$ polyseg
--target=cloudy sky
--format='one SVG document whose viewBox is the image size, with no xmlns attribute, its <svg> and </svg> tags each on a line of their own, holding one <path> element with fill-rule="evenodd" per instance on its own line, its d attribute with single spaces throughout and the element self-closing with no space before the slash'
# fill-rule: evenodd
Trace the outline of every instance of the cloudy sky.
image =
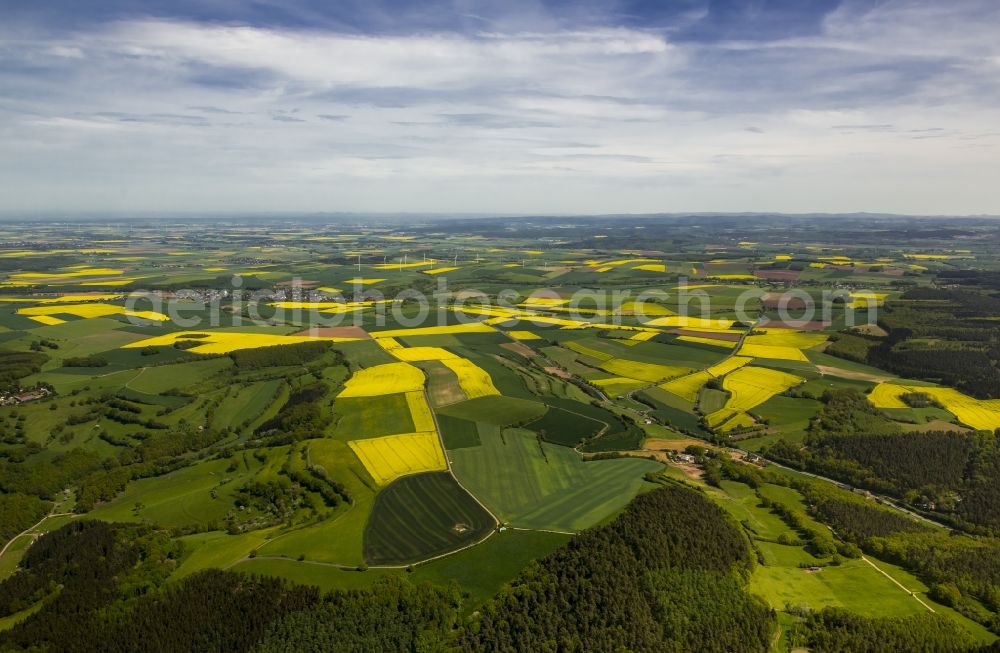
<svg viewBox="0 0 1000 653">
<path fill-rule="evenodd" d="M 6 0 L 0 4 L 0 211 L 218 212 L 223 211 L 359 211 L 549 213 L 712 211 L 878 211 L 925 214 L 1000 213 L 1000 3 L 995 0 L 609 0 L 605 1 L 521 0 L 488 1 L 324 0 Z"/>
</svg>

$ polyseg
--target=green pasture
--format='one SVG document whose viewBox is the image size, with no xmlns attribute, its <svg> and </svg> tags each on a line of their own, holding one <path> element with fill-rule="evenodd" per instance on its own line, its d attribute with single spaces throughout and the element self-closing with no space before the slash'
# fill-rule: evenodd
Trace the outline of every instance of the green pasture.
<svg viewBox="0 0 1000 653">
<path fill-rule="evenodd" d="M 414 432 L 414 425 L 404 392 L 389 395 L 336 399 L 334 406 L 336 424 L 330 433 L 333 437 L 348 440 Z"/>
<path fill-rule="evenodd" d="M 595 524 L 624 507 L 643 486 L 643 474 L 663 468 L 660 464 L 649 460 L 629 458 L 584 462 L 581 456 L 570 448 L 544 442 L 533 432 L 521 429 L 501 429 L 495 426 L 480 424 L 481 446 L 449 451 L 455 473 L 459 480 L 505 522 L 518 527 L 571 531 L 576 531 Z"/>
<path fill-rule="evenodd" d="M 499 425 L 523 424 L 544 414 L 546 406 L 540 402 L 505 396 L 486 396 L 436 408 L 438 413 L 472 421 L 477 421 Z"/>
<path fill-rule="evenodd" d="M 376 498 L 372 514 L 364 532 L 364 552 L 366 560 L 372 565 L 405 565 L 439 555 L 479 541 L 494 529 L 496 523 L 491 515 L 446 472 L 432 472 L 400 478 L 383 490 Z"/>
</svg>

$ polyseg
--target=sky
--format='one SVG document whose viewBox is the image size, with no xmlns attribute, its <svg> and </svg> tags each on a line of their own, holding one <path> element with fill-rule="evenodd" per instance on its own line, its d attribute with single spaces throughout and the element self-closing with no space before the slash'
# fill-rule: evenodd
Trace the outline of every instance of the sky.
<svg viewBox="0 0 1000 653">
<path fill-rule="evenodd" d="M 45 0 L 0 1 L 0 212 L 448 212 L 557 214 L 687 212 L 888 212 L 929 215 L 1000 214 L 1000 3 L 995 0 L 535 0 L 414 2 L 401 0 Z"/>
</svg>

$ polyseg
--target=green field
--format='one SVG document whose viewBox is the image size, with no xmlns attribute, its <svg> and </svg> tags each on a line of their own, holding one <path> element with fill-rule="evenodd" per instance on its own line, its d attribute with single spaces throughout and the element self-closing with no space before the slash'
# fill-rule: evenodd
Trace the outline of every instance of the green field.
<svg viewBox="0 0 1000 653">
<path fill-rule="evenodd" d="M 384 589 L 379 580 L 434 584 L 462 597 L 456 627 L 520 628 L 500 604 L 482 609 L 498 592 L 528 610 L 553 598 L 522 591 L 538 579 L 538 561 L 585 530 L 610 524 L 636 496 L 665 486 L 692 485 L 721 507 L 755 562 L 746 587 L 778 613 L 772 650 L 793 652 L 807 612 L 835 606 L 868 617 L 908 617 L 935 610 L 985 642 L 992 638 L 984 628 L 926 597 L 953 594 L 953 605 L 986 623 L 997 623 L 997 571 L 979 547 L 1000 546 L 988 486 L 998 458 L 980 433 L 938 438 L 941 455 L 922 459 L 912 431 L 945 428 L 957 418 L 936 406 L 874 410 L 862 396 L 878 382 L 906 373 L 906 385 L 951 387 L 969 396 L 968 410 L 995 415 L 1000 377 L 989 345 L 996 340 L 1000 229 L 988 218 L 955 218 L 946 229 L 915 227 L 901 219 L 870 237 L 871 218 L 758 217 L 504 219 L 501 225 L 478 219 L 282 220 L 266 227 L 226 221 L 129 223 L 5 221 L 0 252 L 0 490 L 9 495 L 3 532 L 18 533 L 39 516 L 38 499 L 79 514 L 53 517 L 11 545 L 0 561 L 0 580 L 14 577 L 34 538 L 77 520 L 117 522 L 143 548 L 140 566 L 113 576 L 129 595 L 97 607 L 113 619 L 200 570 L 219 569 L 274 576 L 324 589 Z M 805 351 L 806 360 L 755 359 L 754 364 L 800 375 L 804 383 L 751 409 L 755 431 L 727 436 L 702 427 L 701 418 L 722 408 L 729 396 L 704 372 L 689 379 L 687 400 L 658 386 L 688 369 L 701 371 L 731 355 L 730 349 L 683 341 L 668 321 L 649 328 L 631 309 L 605 310 L 643 295 L 655 297 L 657 316 L 685 312 L 674 300 L 688 281 L 711 299 L 711 307 L 694 302 L 689 313 L 725 320 L 776 316 L 775 295 L 792 288 L 820 300 L 830 291 L 886 295 L 877 328 L 848 332 L 843 304 L 829 305 L 833 322 L 805 327 L 833 340 Z M 370 336 L 389 328 L 403 347 L 443 347 L 485 370 L 501 395 L 468 400 L 455 373 L 437 360 L 419 361 L 449 471 L 419 473 L 379 486 L 347 442 L 416 431 L 404 394 L 340 399 L 338 393 L 353 372 L 398 360 Z M 141 349 L 126 345 L 180 331 L 274 335 L 252 356 L 224 351 L 256 341 L 238 335 L 212 355 L 192 353 L 196 340 Z M 888 497 L 946 523 L 951 533 L 906 529 L 886 514 L 862 510 L 890 503 Z M 0 632 L 44 606 L 38 597 L 75 591 L 66 577 L 53 579 L 0 615 Z M 178 319 L 134 325 L 119 312 L 141 292 L 138 309 L 171 312 L 164 303 L 194 293 L 172 307 L 207 322 L 186 328 Z M 588 649 L 589 642 L 565 625 L 539 646 L 498 643 L 508 650 Z M 439 444 L 432 436 L 413 448 L 390 441 L 367 461 L 405 463 Z M 344 328 L 309 332 L 338 342 L 277 344 L 340 315 Z M 870 500 L 791 470 L 791 466 L 885 494 Z M 612 615 L 628 600 L 601 596 L 587 617 Z M 842 431 L 899 430 L 899 438 L 837 439 Z M 65 317 L 65 323 L 45 325 L 15 312 L 22 307 Z M 409 288 L 434 296 L 434 309 L 398 295 Z M 407 328 L 459 326 L 467 316 L 481 325 L 407 335 Z M 426 635 L 414 650 L 462 648 Z M 884 370 L 824 354 L 826 348 L 886 366 Z M 752 467 L 734 448 L 763 453 L 768 464 Z M 651 617 L 680 632 L 686 627 L 674 612 Z M 690 465 L 669 450 L 707 450 Z M 859 547 L 907 566 L 856 557 Z M 582 595 L 566 594 L 559 610 L 574 611 Z M 530 330 L 542 338 L 519 341 L 506 329 Z M 567 322 L 583 294 L 584 317 Z M 897 243 L 883 236 L 897 227 L 907 231 Z M 268 611 L 246 613 L 267 628 Z M 505 590 L 528 567 L 533 578 Z M 597 583 L 597 565 L 578 572 Z M 788 330 L 788 342 L 815 341 Z M 674 542 L 644 552 L 654 559 Z M 428 276 L 429 266 L 458 268 Z M 180 544 L 163 557 L 145 554 Z M 234 274 L 245 294 L 232 292 Z"/>
<path fill-rule="evenodd" d="M 208 568 L 228 568 L 247 556 L 267 541 L 264 532 L 255 532 L 238 535 L 229 535 L 222 531 L 209 531 L 179 538 L 185 547 L 186 553 L 179 566 L 171 578 L 175 580 Z"/>
<path fill-rule="evenodd" d="M 251 384 L 227 395 L 215 413 L 212 426 L 219 429 L 234 428 L 245 422 L 251 422 L 255 419 L 266 409 L 278 392 L 280 381 L 276 380 L 271 380 Z"/>
<path fill-rule="evenodd" d="M 414 432 L 414 426 L 404 393 L 367 397 L 336 399 L 334 409 L 338 420 L 331 434 L 335 437 L 348 440 Z"/>
<path fill-rule="evenodd" d="M 549 409 L 544 416 L 537 420 L 528 423 L 526 427 L 542 436 L 545 441 L 572 447 L 607 428 L 607 423 L 572 411 L 572 408 L 565 408 L 561 406 L 550 405 Z"/>
<path fill-rule="evenodd" d="M 476 447 L 481 444 L 478 429 L 475 422 L 443 414 L 439 414 L 436 419 L 440 428 L 444 447 L 449 450 L 470 447 Z"/>
<path fill-rule="evenodd" d="M 121 496 L 89 513 L 88 518 L 116 521 L 142 521 L 165 527 L 198 526 L 217 526 L 233 506 L 232 496 L 242 484 L 262 470 L 263 465 L 252 456 L 238 456 L 238 470 L 228 473 L 229 460 L 212 460 L 199 463 L 162 476 L 133 481 Z M 276 460 L 283 460 L 288 451 L 279 449 L 268 454 Z M 212 497 L 213 489 L 218 497 Z"/>
<path fill-rule="evenodd" d="M 594 525 L 621 509 L 643 485 L 643 474 L 662 468 L 658 463 L 641 459 L 621 459 L 584 462 L 579 454 L 568 448 L 543 442 L 531 431 L 480 425 L 481 446 L 450 451 L 456 477 L 504 521 L 517 527 L 575 531 Z"/>
<path fill-rule="evenodd" d="M 663 423 L 683 432 L 698 435 L 709 435 L 699 423 L 699 418 L 694 412 L 694 406 L 689 402 L 658 387 L 652 387 L 639 392 L 638 396 L 653 406 L 651 413 Z"/>
<path fill-rule="evenodd" d="M 504 585 L 533 560 L 541 558 L 570 541 L 569 536 L 560 534 L 536 531 L 521 531 L 508 529 L 489 538 L 483 543 L 471 548 L 417 567 L 411 576 L 416 583 L 426 581 L 439 584 L 445 584 L 452 581 L 458 582 L 469 597 L 466 611 L 476 608 L 501 590 Z"/>
<path fill-rule="evenodd" d="M 187 362 L 148 368 L 127 383 L 126 387 L 145 393 L 158 394 L 168 390 L 185 388 L 198 382 L 231 366 L 233 362 L 227 356 L 208 360 Z"/>
<path fill-rule="evenodd" d="M 752 577 L 751 588 L 775 608 L 782 609 L 788 606 L 807 606 L 815 611 L 824 607 L 844 607 L 867 616 L 907 616 L 928 611 L 909 594 L 862 560 L 851 560 L 839 566 L 823 567 L 821 571 L 812 572 L 793 566 L 759 566 Z"/>
<path fill-rule="evenodd" d="M 537 401 L 505 396 L 487 396 L 437 408 L 438 413 L 466 420 L 484 422 L 501 426 L 526 423 L 543 415 L 546 410 L 545 405 Z"/>
<path fill-rule="evenodd" d="M 767 435 L 741 441 L 741 447 L 751 450 L 757 450 L 764 446 L 773 442 L 779 437 L 792 442 L 798 442 L 804 439 L 810 421 L 823 405 L 816 400 L 805 398 L 794 398 L 781 395 L 776 395 L 764 403 L 754 408 L 753 413 L 767 421 L 769 427 L 780 431 L 780 435 Z"/>
<path fill-rule="evenodd" d="M 496 521 L 469 494 L 458 485 L 448 472 L 412 475 L 399 479 L 383 490 L 377 497 L 364 536 L 365 559 L 372 565 L 406 565 L 433 557 L 479 541 L 493 530 Z"/>
<path fill-rule="evenodd" d="M 333 439 L 306 440 L 309 460 L 312 464 L 321 466 L 329 476 L 346 486 L 352 498 L 352 503 L 331 518 L 278 534 L 260 548 L 261 556 L 283 556 L 294 558 L 301 556 L 309 560 L 351 565 L 361 565 L 364 560 L 362 545 L 363 534 L 373 506 L 376 486 L 361 464 L 345 442 Z"/>
<path fill-rule="evenodd" d="M 462 607 L 465 613 L 471 612 L 495 594 L 521 570 L 533 560 L 544 556 L 569 541 L 569 536 L 545 532 L 508 530 L 490 537 L 478 545 L 415 567 L 411 573 L 395 568 L 370 568 L 365 571 L 297 560 L 256 557 L 252 559 L 243 559 L 231 569 L 236 571 L 277 576 L 302 584 L 319 586 L 324 591 L 368 588 L 380 579 L 390 575 L 405 578 L 415 583 L 427 582 L 443 586 L 456 581 L 468 595 Z M 180 570 L 187 571 L 186 561 Z"/>
</svg>

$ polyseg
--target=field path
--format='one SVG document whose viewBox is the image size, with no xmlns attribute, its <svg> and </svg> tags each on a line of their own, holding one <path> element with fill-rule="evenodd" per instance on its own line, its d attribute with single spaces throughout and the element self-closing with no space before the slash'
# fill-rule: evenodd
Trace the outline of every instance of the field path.
<svg viewBox="0 0 1000 653">
<path fill-rule="evenodd" d="M 55 512 L 55 508 L 54 508 L 35 524 L 15 535 L 0 549 L 0 557 L 2 557 L 7 551 L 10 546 L 17 540 L 26 535 L 39 535 L 34 531 L 47 520 L 54 517 L 65 516 L 73 516 L 75 513 L 64 512 L 60 513 Z"/>
<path fill-rule="evenodd" d="M 491 517 L 494 520 L 495 526 L 493 531 L 481 540 L 470 546 L 480 543 L 489 537 L 492 533 L 496 532 L 496 526 L 500 526 L 501 523 L 498 517 L 485 505 L 466 487 L 461 482 L 455 475 L 452 468 L 452 463 L 445 445 L 436 413 L 432 408 L 430 411 L 434 421 L 435 429 L 446 463 L 448 472 L 459 486 L 471 496 Z M 423 390 L 423 397 L 429 408 L 431 406 L 427 392 L 426 385 Z M 467 546 L 462 548 L 469 548 Z"/>
<path fill-rule="evenodd" d="M 892 576 L 880 568 L 863 555 L 861 559 L 896 585 L 905 591 L 919 603 L 930 612 L 935 613 L 936 611 L 930 606 L 918 597 L 915 592 L 910 590 Z"/>
<path fill-rule="evenodd" d="M 822 375 L 829 375 L 847 379 L 868 381 L 877 383 L 890 381 L 899 377 L 894 377 L 887 375 L 878 375 L 857 371 L 853 371 L 842 368 L 823 365 L 816 365 L 816 367 Z"/>
<path fill-rule="evenodd" d="M 124 388 L 129 388 L 130 384 L 136 380 L 146 371 L 147 367 L 142 367 L 137 374 L 125 383 Z"/>
</svg>

